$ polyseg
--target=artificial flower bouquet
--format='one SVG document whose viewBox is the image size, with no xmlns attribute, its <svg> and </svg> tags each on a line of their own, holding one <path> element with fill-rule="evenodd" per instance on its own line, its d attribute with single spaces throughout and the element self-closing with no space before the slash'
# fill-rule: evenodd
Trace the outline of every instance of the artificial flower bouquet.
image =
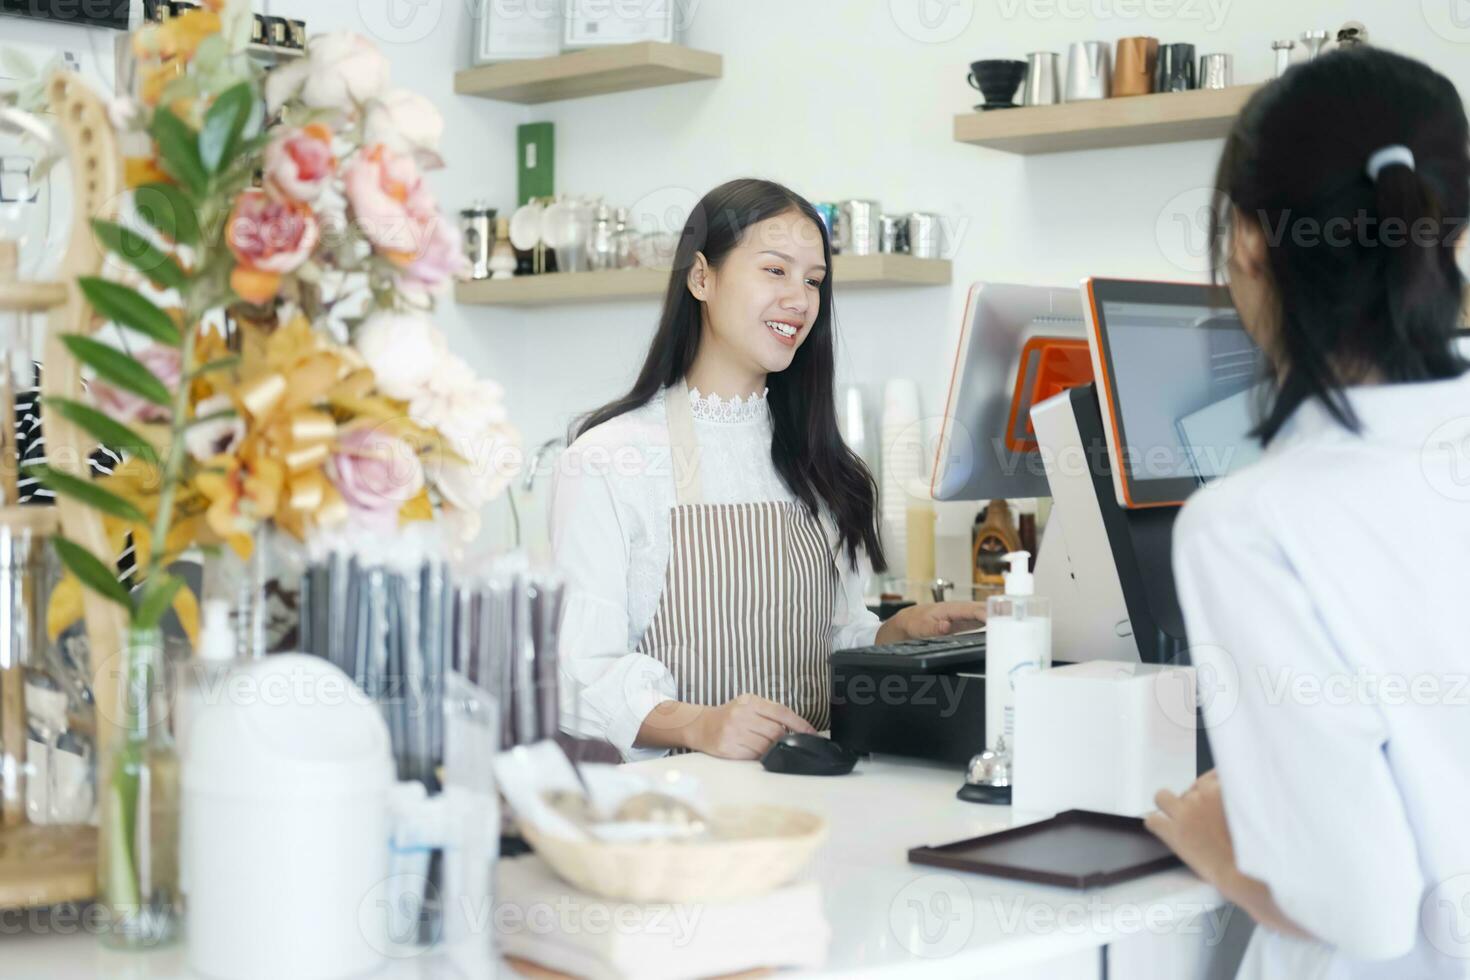
<svg viewBox="0 0 1470 980">
<path fill-rule="evenodd" d="M 126 458 L 113 474 L 94 482 L 43 469 L 43 481 L 101 511 L 118 554 L 130 540 L 138 556 L 133 622 L 149 627 L 170 604 L 192 625 L 192 601 L 166 569 L 184 550 L 223 543 L 248 557 L 256 530 L 268 523 L 303 539 L 319 529 L 359 526 L 377 533 L 452 513 L 473 529 L 475 514 L 503 488 L 516 469 L 518 441 L 505 416 L 500 389 L 451 352 L 432 318 L 435 297 L 464 271 L 461 241 L 424 180 L 424 169 L 439 166 L 440 114 L 422 96 L 389 86 L 389 64 L 371 43 L 352 34 L 312 38 L 305 56 L 264 74 L 246 54 L 251 10 L 244 0 L 216 0 L 203 8 L 133 33 L 138 97 L 114 102 L 114 123 L 147 150 L 124 161 L 131 198 L 120 223 L 96 220 L 93 229 L 123 274 L 82 280 L 81 287 L 98 315 L 119 327 L 120 344 L 82 336 L 65 338 L 69 351 L 92 372 L 89 400 L 51 406 Z M 109 564 L 61 540 L 61 558 L 74 577 L 59 590 L 51 612 L 53 630 L 79 615 L 81 583 L 125 604 L 133 602 Z"/>
<path fill-rule="evenodd" d="M 103 733 L 100 877 L 103 905 L 117 916 L 108 934 L 119 945 L 149 945 L 175 936 L 177 765 L 153 708 L 162 667 L 160 622 L 170 607 L 190 634 L 198 621 L 196 600 L 173 569 L 184 553 L 225 546 L 245 558 L 262 528 L 275 527 L 299 538 L 357 528 L 381 537 L 406 524 L 460 515 L 465 528 L 517 469 L 516 435 L 506 422 L 500 389 L 452 353 L 432 317 L 436 295 L 463 271 L 461 244 L 424 180 L 424 170 L 439 165 L 440 115 L 423 97 L 390 87 L 387 61 L 368 41 L 350 34 L 315 37 L 303 58 L 264 74 L 246 53 L 252 17 L 248 0 L 205 0 L 204 7 L 132 34 L 136 96 L 115 99 L 110 113 L 123 145 L 137 148 L 123 162 L 129 191 L 114 220 L 97 216 L 91 227 L 109 260 L 103 276 L 82 278 L 77 285 L 106 329 L 59 338 L 90 376 L 86 398 L 49 400 L 47 409 L 75 424 L 122 460 L 101 480 L 47 465 L 33 471 L 51 489 L 100 513 L 111 554 L 97 554 L 61 536 L 54 542 L 67 574 L 52 596 L 47 624 L 54 635 L 81 615 L 84 587 L 124 607 L 130 628 L 123 651 L 93 651 L 93 664 L 121 654 L 123 701 L 115 735 Z"/>
</svg>

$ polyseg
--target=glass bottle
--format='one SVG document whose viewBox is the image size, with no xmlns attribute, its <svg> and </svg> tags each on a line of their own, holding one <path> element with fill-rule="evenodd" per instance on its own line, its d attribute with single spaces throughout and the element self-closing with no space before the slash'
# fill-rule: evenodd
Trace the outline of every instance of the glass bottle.
<svg viewBox="0 0 1470 980">
<path fill-rule="evenodd" d="M 181 920 L 178 881 L 179 807 L 179 765 L 167 724 L 163 642 L 161 630 L 129 628 L 119 695 L 120 727 L 103 766 L 99 839 L 99 892 L 108 927 L 103 932 L 103 943 L 116 948 L 147 949 L 167 944 L 177 937 Z"/>
</svg>

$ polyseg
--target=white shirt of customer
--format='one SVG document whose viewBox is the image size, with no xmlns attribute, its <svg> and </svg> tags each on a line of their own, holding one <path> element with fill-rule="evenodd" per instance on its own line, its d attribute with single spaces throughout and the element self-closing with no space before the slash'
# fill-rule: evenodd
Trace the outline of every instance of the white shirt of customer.
<svg viewBox="0 0 1470 980">
<path fill-rule="evenodd" d="M 1346 431 L 1315 399 L 1299 408 L 1257 463 L 1192 497 L 1175 531 L 1175 571 L 1237 863 L 1242 872 L 1265 882 L 1284 913 L 1322 942 L 1311 944 L 1257 929 L 1239 976 L 1302 980 L 1309 977 L 1397 979 L 1470 976 L 1470 510 L 1470 375 L 1455 381 L 1352 388 L 1348 394 L 1364 431 Z"/>
</svg>

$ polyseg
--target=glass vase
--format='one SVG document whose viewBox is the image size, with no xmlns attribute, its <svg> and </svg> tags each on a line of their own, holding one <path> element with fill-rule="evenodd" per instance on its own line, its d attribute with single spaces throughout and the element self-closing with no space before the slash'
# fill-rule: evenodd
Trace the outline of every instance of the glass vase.
<svg viewBox="0 0 1470 980">
<path fill-rule="evenodd" d="M 178 878 L 179 826 L 179 764 L 167 725 L 163 638 L 160 629 L 129 629 L 122 660 L 119 696 L 119 730 L 100 771 L 99 900 L 105 910 L 107 927 L 102 933 L 104 945 L 126 949 L 148 949 L 171 943 L 178 935 L 181 918 Z"/>
<path fill-rule="evenodd" d="M 237 644 L 236 655 L 238 659 L 258 659 L 270 653 L 291 651 L 299 648 L 298 626 L 301 580 L 305 557 L 303 547 L 287 534 L 266 523 L 255 531 L 250 558 L 242 559 L 227 546 L 209 557 L 205 563 L 204 598 L 228 601 Z"/>
</svg>

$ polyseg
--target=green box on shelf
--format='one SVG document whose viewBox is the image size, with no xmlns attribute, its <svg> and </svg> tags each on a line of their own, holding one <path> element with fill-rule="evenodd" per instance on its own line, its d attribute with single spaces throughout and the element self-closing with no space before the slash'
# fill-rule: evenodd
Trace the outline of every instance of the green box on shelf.
<svg viewBox="0 0 1470 980">
<path fill-rule="evenodd" d="M 534 198 L 549 198 L 554 196 L 554 124 L 550 122 L 542 122 L 520 125 L 517 129 L 517 151 L 518 205 L 524 205 Z"/>
</svg>

